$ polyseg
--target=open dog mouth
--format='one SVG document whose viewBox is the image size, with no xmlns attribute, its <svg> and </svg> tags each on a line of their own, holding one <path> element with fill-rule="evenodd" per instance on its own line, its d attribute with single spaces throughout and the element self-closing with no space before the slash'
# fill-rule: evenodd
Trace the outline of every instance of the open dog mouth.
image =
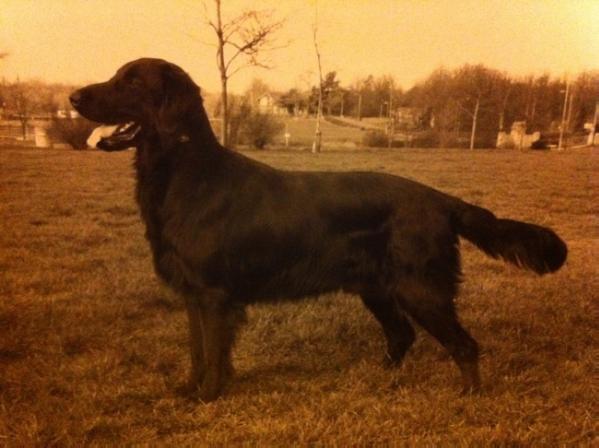
<svg viewBox="0 0 599 448">
<path fill-rule="evenodd" d="M 116 151 L 125 149 L 136 146 L 136 141 L 142 126 L 135 122 L 129 122 L 124 124 L 112 125 L 102 125 L 94 129 L 94 130 L 86 142 L 89 146 L 98 148 L 107 151 Z"/>
</svg>

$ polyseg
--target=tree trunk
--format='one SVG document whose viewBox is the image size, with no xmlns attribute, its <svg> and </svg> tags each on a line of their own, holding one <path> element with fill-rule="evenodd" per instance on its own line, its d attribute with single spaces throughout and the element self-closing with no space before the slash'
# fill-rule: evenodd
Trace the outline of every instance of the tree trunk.
<svg viewBox="0 0 599 448">
<path fill-rule="evenodd" d="M 28 119 L 26 115 L 24 115 L 20 117 L 21 126 L 23 142 L 24 141 L 27 139 L 27 127 Z"/>
<path fill-rule="evenodd" d="M 500 111 L 498 127 L 500 132 L 504 131 L 505 123 L 505 115 L 507 107 L 508 100 L 508 96 L 507 94 L 504 98 L 502 105 L 501 111 Z"/>
<path fill-rule="evenodd" d="M 227 86 L 227 82 L 226 78 L 221 78 L 221 116 L 222 120 L 221 125 L 221 141 L 222 145 L 226 147 L 229 142 L 229 118 Z"/>
<path fill-rule="evenodd" d="M 320 77 L 321 83 L 320 82 L 319 93 L 317 111 L 316 119 L 315 138 L 312 149 L 312 153 L 319 153 L 321 150 L 321 143 L 322 137 L 321 124 L 323 104 L 322 85 L 322 77 Z M 319 60 L 320 62 L 320 55 Z"/>
<path fill-rule="evenodd" d="M 573 107 L 574 103 L 575 91 L 572 91 L 569 98 L 568 105 L 568 111 L 566 121 L 566 132 L 569 133 L 571 129 L 571 124 Z"/>
<path fill-rule="evenodd" d="M 532 103 L 530 116 L 528 124 L 533 127 L 533 131 L 535 126 L 534 123 L 536 113 L 537 99 L 537 95 L 535 94 L 533 98 L 533 102 Z"/>
<path fill-rule="evenodd" d="M 362 118 L 362 110 L 361 112 L 362 106 L 362 94 L 360 91 L 358 99 L 357 118 L 360 122 Z"/>
<path fill-rule="evenodd" d="M 507 91 L 504 97 L 503 98 L 499 119 L 498 127 L 500 132 L 504 131 L 505 125 L 505 119 L 507 107 L 510 95 L 510 88 L 508 87 Z"/>
<path fill-rule="evenodd" d="M 478 96 L 476 101 L 475 108 L 473 115 L 472 128 L 471 132 L 470 145 L 470 150 L 474 150 L 474 145 L 476 132 L 477 122 L 480 104 L 480 96 Z"/>
<path fill-rule="evenodd" d="M 228 106 L 227 81 L 228 81 L 227 72 L 227 68 L 225 63 L 224 46 L 225 45 L 222 27 L 221 4 L 221 0 L 216 0 L 217 18 L 217 30 L 216 30 L 218 41 L 217 58 L 217 62 L 221 78 L 221 114 L 222 118 L 221 131 L 221 143 L 224 147 L 228 145 L 229 113 Z"/>
<path fill-rule="evenodd" d="M 313 30 L 313 34 L 314 46 L 317 58 L 319 79 L 319 86 L 318 105 L 316 121 L 315 138 L 313 143 L 312 152 L 317 153 L 321 151 L 321 146 L 322 134 L 320 126 L 322 116 L 323 104 L 323 80 L 322 73 L 321 58 L 318 46 L 317 37 L 317 24 L 315 23 Z"/>
<path fill-rule="evenodd" d="M 565 126 L 568 102 L 570 93 L 570 85 L 569 80 L 566 80 L 566 88 L 563 108 L 560 128 L 560 132 L 558 144 L 558 150 L 562 150 L 564 143 L 564 138 Z"/>
</svg>

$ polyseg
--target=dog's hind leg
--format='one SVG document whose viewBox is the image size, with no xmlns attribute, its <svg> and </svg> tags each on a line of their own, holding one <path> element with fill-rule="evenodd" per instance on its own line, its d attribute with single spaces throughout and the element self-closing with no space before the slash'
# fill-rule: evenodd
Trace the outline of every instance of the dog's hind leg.
<svg viewBox="0 0 599 448">
<path fill-rule="evenodd" d="M 415 332 L 404 312 L 400 310 L 394 300 L 384 293 L 380 292 L 368 291 L 360 294 L 361 299 L 366 307 L 375 317 L 381 325 L 387 342 L 387 349 L 384 360 L 384 364 L 389 367 L 399 366 L 408 350 L 415 340 Z"/>
<path fill-rule="evenodd" d="M 479 351 L 477 343 L 459 323 L 455 310 L 452 293 L 445 293 L 423 282 L 407 282 L 401 287 L 402 297 L 400 304 L 414 319 L 420 325 L 439 341 L 450 354 L 460 369 L 462 377 L 464 393 L 475 392 L 480 388 L 480 378 L 478 365 Z"/>
</svg>

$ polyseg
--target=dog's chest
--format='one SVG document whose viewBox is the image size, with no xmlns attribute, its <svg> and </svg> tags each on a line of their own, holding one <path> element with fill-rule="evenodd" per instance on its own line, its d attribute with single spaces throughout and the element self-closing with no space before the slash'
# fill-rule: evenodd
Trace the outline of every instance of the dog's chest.
<svg viewBox="0 0 599 448">
<path fill-rule="evenodd" d="M 177 180 L 162 174 L 157 178 L 140 176 L 137 191 L 137 198 L 146 228 L 146 237 L 150 244 L 156 273 L 176 290 L 187 292 L 203 288 L 205 282 L 203 274 L 206 263 L 213 258 L 218 239 L 218 227 L 213 219 L 205 220 L 205 201 L 179 188 Z"/>
</svg>

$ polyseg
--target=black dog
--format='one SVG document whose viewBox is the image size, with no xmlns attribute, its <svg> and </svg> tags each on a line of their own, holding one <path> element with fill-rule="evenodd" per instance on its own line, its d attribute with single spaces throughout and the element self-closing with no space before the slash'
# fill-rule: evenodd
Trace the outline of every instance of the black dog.
<svg viewBox="0 0 599 448">
<path fill-rule="evenodd" d="M 358 295 L 381 324 L 387 341 L 387 361 L 398 365 L 413 342 L 415 334 L 407 315 L 428 331 L 447 349 L 461 370 L 465 392 L 480 388 L 477 343 L 457 321 L 453 302 L 460 276 L 459 236 L 465 237 L 486 253 L 542 274 L 558 270 L 567 257 L 567 246 L 550 228 L 495 217 L 491 212 L 402 177 L 364 172 L 329 173 L 321 172 L 286 172 L 269 167 L 222 147 L 213 134 L 196 83 L 179 67 L 159 59 L 140 59 L 124 65 L 111 80 L 74 91 L 70 101 L 85 118 L 109 124 L 121 124 L 116 133 L 101 140 L 98 146 L 107 151 L 136 147 L 137 195 L 157 274 L 185 297 L 189 319 L 192 366 L 189 386 L 205 401 L 217 399 L 231 370 L 230 353 L 237 327 L 246 304 L 261 300 L 296 299 L 341 289 Z"/>
</svg>

